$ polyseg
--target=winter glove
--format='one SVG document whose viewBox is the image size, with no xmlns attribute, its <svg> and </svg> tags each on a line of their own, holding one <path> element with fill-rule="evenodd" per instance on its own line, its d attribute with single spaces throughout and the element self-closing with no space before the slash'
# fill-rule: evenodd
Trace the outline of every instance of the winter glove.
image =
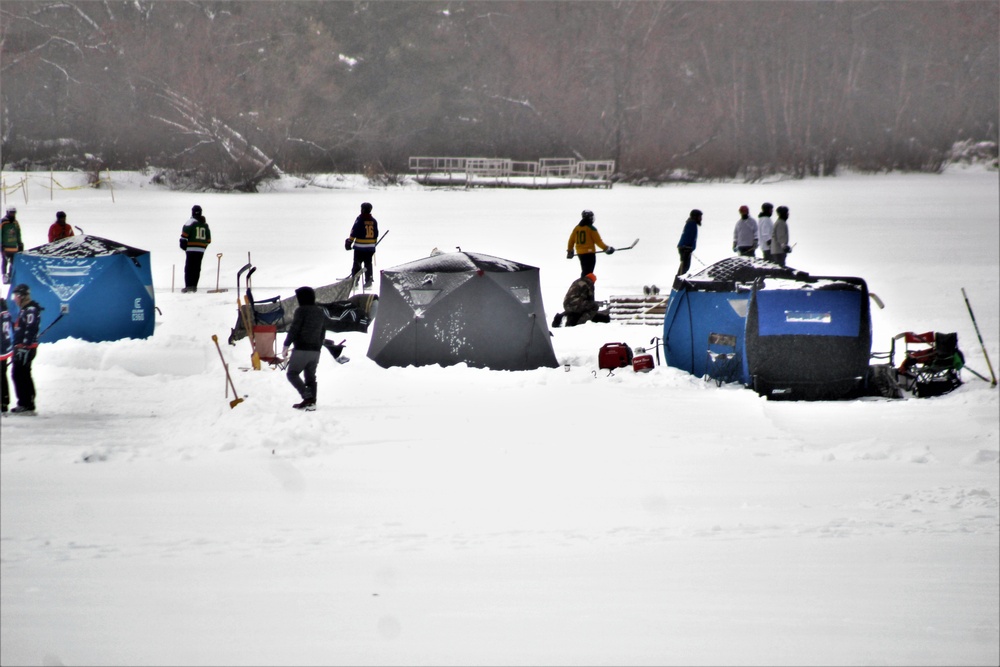
<svg viewBox="0 0 1000 667">
<path fill-rule="evenodd" d="M 606 249 L 606 254 L 610 255 L 614 253 L 615 252 L 615 248 L 610 246 Z"/>
<path fill-rule="evenodd" d="M 785 250 L 784 248 L 786 254 L 790 254 L 792 250 L 793 249 L 789 246 L 785 246 Z"/>
<path fill-rule="evenodd" d="M 19 348 L 15 350 L 14 357 L 16 364 L 22 365 L 27 364 L 29 360 L 30 356 L 30 350 L 26 348 Z"/>
<path fill-rule="evenodd" d="M 186 251 L 188 243 L 185 239 L 180 239 L 179 243 L 180 249 Z"/>
<path fill-rule="evenodd" d="M 568 250 L 567 253 L 567 259 L 572 259 L 574 255 L 573 251 L 572 250 Z"/>
<path fill-rule="evenodd" d="M 344 243 L 345 247 L 345 251 L 350 251 L 352 248 L 352 242 L 350 238 L 346 238 Z"/>
</svg>

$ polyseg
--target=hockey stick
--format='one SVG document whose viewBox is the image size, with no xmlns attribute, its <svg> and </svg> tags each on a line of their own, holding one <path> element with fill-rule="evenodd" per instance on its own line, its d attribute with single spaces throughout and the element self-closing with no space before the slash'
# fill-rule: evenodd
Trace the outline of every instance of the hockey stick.
<svg viewBox="0 0 1000 667">
<path fill-rule="evenodd" d="M 973 323 L 985 358 L 987 363 L 991 378 L 991 387 L 995 388 L 997 385 L 997 379 L 990 361 L 976 320 L 964 287 L 962 287 L 961 290 L 968 310 Z"/>
<path fill-rule="evenodd" d="M 619 248 L 615 248 L 613 252 L 618 252 L 622 251 L 629 250 L 635 247 L 639 241 L 637 237 L 629 246 Z M 608 250 L 600 250 L 595 252 L 598 254 L 606 254 Z M 570 257 L 579 256 L 574 252 Z"/>
<path fill-rule="evenodd" d="M 37 339 L 39 339 L 58 322 L 61 320 L 66 313 L 66 311 L 60 313 L 58 317 L 49 324 L 42 332 L 38 334 Z"/>
<path fill-rule="evenodd" d="M 245 309 L 240 295 L 237 291 L 237 298 L 238 312 L 242 320 L 252 347 L 251 364 L 254 370 L 261 370 L 260 358 L 256 349 L 255 340 L 253 332 L 252 317 L 249 311 L 252 307 L 247 300 Z M 250 287 L 250 276 L 257 269 L 248 263 L 249 271 L 247 275 L 247 290 L 249 293 Z"/>
<path fill-rule="evenodd" d="M 977 377 L 983 380 L 983 381 L 990 382 L 990 379 L 981 374 L 973 369 L 963 364 L 962 368 L 970 372 Z"/>
<path fill-rule="evenodd" d="M 218 342 L 218 338 L 214 333 L 211 338 L 215 344 L 225 371 L 229 387 L 233 389 L 234 399 L 229 403 L 232 410 L 234 407 L 245 400 L 240 397 L 236 389 L 229 372 L 228 365 L 225 360 Z"/>
</svg>

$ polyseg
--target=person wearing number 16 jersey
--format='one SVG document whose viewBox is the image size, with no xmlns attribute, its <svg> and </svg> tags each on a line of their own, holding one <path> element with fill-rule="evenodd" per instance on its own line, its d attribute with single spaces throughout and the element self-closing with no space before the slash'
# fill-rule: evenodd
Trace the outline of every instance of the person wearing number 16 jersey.
<svg viewBox="0 0 1000 667">
<path fill-rule="evenodd" d="M 366 202 L 361 204 L 361 212 L 354 222 L 349 236 L 345 241 L 345 250 L 350 251 L 353 246 L 354 254 L 351 276 L 356 277 L 363 267 L 365 280 L 364 285 L 365 289 L 373 285 L 374 263 L 374 255 L 379 236 L 377 220 L 370 214 L 373 208 L 371 203 Z"/>
</svg>

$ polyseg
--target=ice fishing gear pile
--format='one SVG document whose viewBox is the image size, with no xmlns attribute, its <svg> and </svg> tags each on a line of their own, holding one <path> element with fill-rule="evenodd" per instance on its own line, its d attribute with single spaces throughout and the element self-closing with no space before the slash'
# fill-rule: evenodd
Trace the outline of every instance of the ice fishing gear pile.
<svg viewBox="0 0 1000 667">
<path fill-rule="evenodd" d="M 228 339 L 230 346 L 245 337 L 251 342 L 251 364 L 254 370 L 260 370 L 263 363 L 283 369 L 287 361 L 277 353 L 276 335 L 288 331 L 299 303 L 295 296 L 283 299 L 280 295 L 258 300 L 253 296 L 252 277 L 257 268 L 249 261 L 237 273 L 237 299 L 238 317 Z M 315 288 L 317 303 L 324 311 L 330 320 L 326 330 L 336 332 L 359 332 L 366 333 L 377 312 L 378 296 L 374 294 L 351 294 L 354 275 L 326 286 Z M 338 362 L 343 363 L 341 355 L 343 344 L 328 342 L 327 348 Z M 244 296 L 240 296 L 241 282 L 245 279 L 246 284 Z"/>
</svg>

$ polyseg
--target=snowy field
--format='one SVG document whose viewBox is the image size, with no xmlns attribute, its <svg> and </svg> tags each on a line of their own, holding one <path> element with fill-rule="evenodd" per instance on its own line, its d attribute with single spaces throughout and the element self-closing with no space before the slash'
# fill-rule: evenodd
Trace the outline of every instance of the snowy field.
<svg viewBox="0 0 1000 667">
<path fill-rule="evenodd" d="M 648 373 L 597 371 L 597 349 L 607 341 L 647 347 L 660 327 L 592 324 L 554 331 L 553 346 L 563 368 L 514 373 L 451 367 L 381 369 L 366 357 L 369 334 L 344 334 L 350 363 L 338 365 L 325 353 L 319 368 L 319 410 L 309 414 L 290 409 L 298 397 L 279 370 L 248 371 L 250 344 L 224 345 L 236 317 L 235 273 L 252 252 L 255 295 L 288 297 L 298 285 L 326 285 L 348 274 L 352 257 L 342 247 L 361 202 L 370 200 L 386 238 L 377 255 L 378 270 L 458 247 L 538 266 L 549 321 L 579 266 L 565 258 L 565 243 L 583 208 L 595 210 L 597 228 L 611 245 L 637 247 L 597 259 L 597 298 L 640 293 L 651 283 L 668 293 L 678 261 L 675 246 L 690 208 L 706 212 L 693 269 L 730 255 L 732 230 L 742 203 L 755 215 L 762 201 L 790 207 L 791 266 L 816 274 L 861 276 L 886 305 L 873 311 L 874 350 L 888 350 L 891 336 L 902 331 L 956 331 L 970 368 L 989 375 L 961 290 L 965 286 L 995 370 L 1000 359 L 1000 191 L 997 171 L 955 168 L 942 175 L 849 175 L 819 180 L 558 191 L 370 188 L 356 178 L 289 179 L 259 195 L 166 192 L 138 173 L 112 173 L 113 189 L 80 189 L 82 174 L 55 174 L 60 187 L 50 193 L 48 174 L 31 174 L 29 190 L 9 192 L 5 204 L 17 205 L 27 248 L 41 245 L 58 209 L 85 232 L 151 250 L 159 316 L 152 339 L 96 344 L 67 340 L 42 345 L 35 363 L 39 416 L 3 418 L 0 451 L 0 661 L 5 665 L 371 664 L 996 665 L 1000 660 L 1000 404 L 997 390 L 967 372 L 961 389 L 940 399 L 811 403 L 770 402 L 737 385 L 719 387 L 663 365 Z M 193 204 L 202 205 L 213 234 L 198 294 L 182 294 L 183 255 L 176 240 Z M 218 335 L 244 401 L 231 410 L 212 333 Z M 221 293 L 215 294 L 217 254 L 221 252 Z M 3 173 L 8 189 L 24 175 Z"/>
</svg>

